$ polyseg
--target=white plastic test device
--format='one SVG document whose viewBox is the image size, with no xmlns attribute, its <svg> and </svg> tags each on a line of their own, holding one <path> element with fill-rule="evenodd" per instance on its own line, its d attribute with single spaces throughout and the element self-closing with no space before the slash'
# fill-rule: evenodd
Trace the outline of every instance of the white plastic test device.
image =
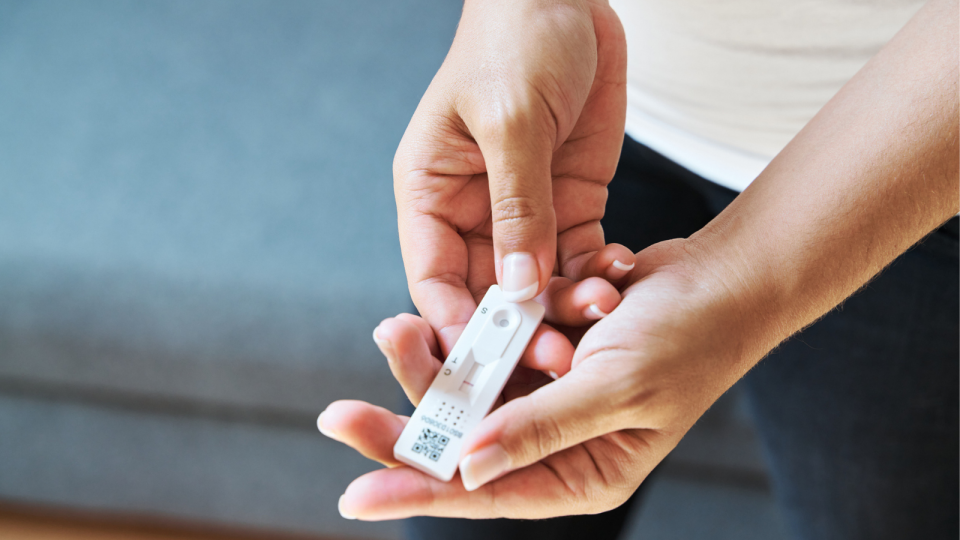
<svg viewBox="0 0 960 540">
<path fill-rule="evenodd" d="M 544 307 L 532 300 L 520 303 L 512 303 L 505 301 L 498 285 L 493 285 L 484 297 L 394 446 L 394 455 L 397 460 L 444 481 L 451 480 L 457 468 L 461 449 L 466 437 L 489 412 L 543 318 Z"/>
</svg>

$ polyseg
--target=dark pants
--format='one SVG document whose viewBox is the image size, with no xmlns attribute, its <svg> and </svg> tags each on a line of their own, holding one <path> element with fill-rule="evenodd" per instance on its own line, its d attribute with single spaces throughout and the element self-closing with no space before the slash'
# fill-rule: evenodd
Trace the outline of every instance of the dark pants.
<svg viewBox="0 0 960 540">
<path fill-rule="evenodd" d="M 958 266 L 958 219 L 954 218 L 903 255 L 863 289 L 819 321 L 776 349 L 743 379 L 768 458 L 774 488 L 793 536 L 806 540 L 853 539 L 956 539 L 960 533 L 960 430 L 958 424 L 960 337 L 960 270 Z M 703 179 L 627 137 L 610 193 L 603 225 L 607 242 L 621 243 L 636 251 L 663 240 L 688 236 L 704 226 L 733 200 L 737 193 Z M 574 516 L 535 521 L 416 518 L 406 522 L 410 540 L 534 539 L 616 539 L 631 508 L 640 497 L 638 493 L 618 509 L 595 516 Z"/>
</svg>

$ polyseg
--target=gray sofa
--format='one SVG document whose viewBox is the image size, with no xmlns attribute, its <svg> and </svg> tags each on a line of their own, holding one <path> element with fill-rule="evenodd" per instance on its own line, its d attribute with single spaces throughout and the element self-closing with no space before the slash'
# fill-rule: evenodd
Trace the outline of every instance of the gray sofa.
<svg viewBox="0 0 960 540">
<path fill-rule="evenodd" d="M 246 527 L 370 538 L 396 538 L 399 525 L 350 522 L 338 518 L 335 502 L 351 479 L 375 466 L 315 431 L 315 416 L 335 398 L 361 398 L 396 410 L 402 398 L 369 334 L 382 318 L 410 309 L 396 235 L 390 160 L 407 122 L 452 40 L 461 4 L 447 0 L 363 1 L 170 0 L 0 1 L 0 500 L 115 513 L 161 516 Z M 725 454 L 707 442 L 684 446 L 694 477 L 709 477 L 696 463 L 715 463 L 764 479 L 755 447 L 740 448 L 742 437 L 733 437 Z"/>
<path fill-rule="evenodd" d="M 451 42 L 461 7 L 445 0 L 392 2 L 222 1 L 46 1 L 0 3 L 0 498 L 73 507 L 177 516 L 242 525 L 376 537 L 393 537 L 397 525 L 356 524 L 339 519 L 335 502 L 351 478 L 374 466 L 316 432 L 315 417 L 331 400 L 350 397 L 397 408 L 401 397 L 369 335 L 380 319 L 410 308 L 397 240 L 391 169 L 392 155 L 412 112 Z"/>
</svg>

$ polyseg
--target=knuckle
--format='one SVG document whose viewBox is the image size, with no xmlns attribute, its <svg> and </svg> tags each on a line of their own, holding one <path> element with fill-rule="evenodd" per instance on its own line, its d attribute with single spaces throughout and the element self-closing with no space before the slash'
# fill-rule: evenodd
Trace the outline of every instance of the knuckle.
<svg viewBox="0 0 960 540">
<path fill-rule="evenodd" d="M 529 144 L 529 141 L 545 137 L 551 140 L 556 136 L 556 120 L 551 108 L 547 105 L 539 91 L 531 88 L 521 92 L 507 90 L 494 91 L 492 96 L 483 104 L 484 113 L 478 116 L 475 127 L 477 134 L 489 141 L 497 141 L 510 144 Z"/>
<path fill-rule="evenodd" d="M 521 132 L 529 122 L 530 112 L 524 104 L 524 100 L 519 99 L 510 92 L 504 91 L 495 91 L 485 107 L 485 113 L 479 117 L 479 127 L 482 133 L 492 137 L 502 138 Z"/>
<path fill-rule="evenodd" d="M 538 217 L 540 213 L 540 205 L 532 197 L 524 196 L 509 196 L 496 201 L 492 206 L 492 219 L 494 226 L 498 225 L 507 224 L 511 222 L 522 221 Z"/>
</svg>

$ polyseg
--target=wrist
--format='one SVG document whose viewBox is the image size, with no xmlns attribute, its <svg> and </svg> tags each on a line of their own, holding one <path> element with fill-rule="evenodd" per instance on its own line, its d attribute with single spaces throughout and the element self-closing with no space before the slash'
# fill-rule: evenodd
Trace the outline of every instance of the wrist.
<svg viewBox="0 0 960 540">
<path fill-rule="evenodd" d="M 609 2 L 605 0 L 465 0 L 460 22 L 457 32 L 457 38 L 473 43 L 484 43 L 492 38 L 513 48 L 522 48 L 522 43 L 537 35 L 537 27 L 549 31 L 573 19 L 581 19 L 592 28 L 592 9 L 597 6 L 606 6 L 609 10 Z M 498 34 L 502 34 L 500 38 L 493 38 Z"/>
<path fill-rule="evenodd" d="M 621 304 L 614 313 L 622 312 L 626 323 L 618 332 L 623 334 L 624 348 L 638 352 L 632 367 L 637 375 L 629 384 L 636 395 L 642 397 L 645 422 L 658 429 L 685 430 L 718 398 L 748 371 L 772 346 L 759 345 L 765 341 L 754 331 L 756 318 L 750 305 L 730 282 L 708 249 L 689 239 L 676 239 L 657 244 L 638 253 L 633 283 L 624 292 Z M 665 380 L 683 383 L 664 385 Z"/>
<path fill-rule="evenodd" d="M 666 261 L 667 265 L 657 266 L 657 272 L 671 273 L 687 286 L 680 288 L 676 301 L 683 309 L 682 319 L 698 327 L 696 332 L 710 337 L 701 342 L 703 353 L 719 364 L 729 367 L 741 376 L 788 335 L 780 334 L 775 312 L 769 309 L 764 296 L 762 284 L 755 283 L 754 276 L 742 268 L 744 254 L 731 246 L 706 241 L 697 234 L 689 238 L 673 240 L 655 245 L 638 255 L 638 266 L 648 251 L 653 251 L 654 260 Z"/>
<path fill-rule="evenodd" d="M 745 371 L 761 360 L 769 352 L 798 329 L 790 316 L 794 313 L 787 309 L 790 305 L 782 296 L 776 272 L 758 270 L 763 258 L 757 258 L 750 243 L 743 241 L 742 231 L 712 228 L 712 223 L 685 241 L 690 265 L 709 302 L 716 305 L 718 316 L 727 318 L 731 323 L 727 330 L 737 343 L 738 353 L 738 362 L 742 363 Z"/>
</svg>

